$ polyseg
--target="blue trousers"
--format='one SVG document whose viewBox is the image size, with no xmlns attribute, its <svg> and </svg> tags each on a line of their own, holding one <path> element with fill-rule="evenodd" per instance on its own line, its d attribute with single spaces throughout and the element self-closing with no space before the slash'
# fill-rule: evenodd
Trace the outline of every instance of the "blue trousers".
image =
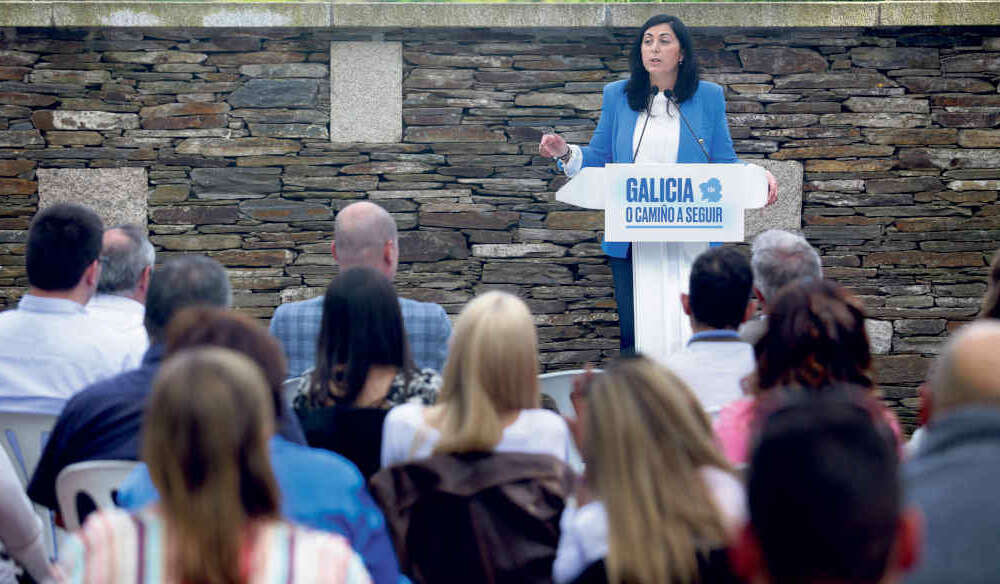
<svg viewBox="0 0 1000 584">
<path fill-rule="evenodd" d="M 633 278 L 633 269 L 630 249 L 626 258 L 608 257 L 609 265 L 612 271 L 614 284 L 614 293 L 619 318 L 620 334 L 620 350 L 622 354 L 630 354 L 635 352 L 634 301 Z"/>
</svg>

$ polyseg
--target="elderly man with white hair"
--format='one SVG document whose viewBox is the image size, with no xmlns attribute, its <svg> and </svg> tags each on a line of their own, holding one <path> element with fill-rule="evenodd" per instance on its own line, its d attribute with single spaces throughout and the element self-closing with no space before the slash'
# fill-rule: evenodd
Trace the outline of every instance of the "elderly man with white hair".
<svg viewBox="0 0 1000 584">
<path fill-rule="evenodd" d="M 739 330 L 742 340 L 754 345 L 763 336 L 767 329 L 767 316 L 769 302 L 773 302 L 782 288 L 791 282 L 807 278 L 822 279 L 822 269 L 819 255 L 803 236 L 785 230 L 773 229 L 761 233 L 754 239 L 751 250 L 751 267 L 753 272 L 754 290 L 762 314 L 758 319 L 747 321 Z"/>
<path fill-rule="evenodd" d="M 106 230 L 103 235 L 101 255 L 102 270 L 95 295 L 87 305 L 87 311 L 91 318 L 103 324 L 107 330 L 104 334 L 115 338 L 117 343 L 126 348 L 126 370 L 138 367 L 149 345 L 148 335 L 144 326 L 145 304 L 151 274 L 155 261 L 155 251 L 142 227 L 132 224 L 122 224 Z"/>
<path fill-rule="evenodd" d="M 396 276 L 399 255 L 397 227 L 391 215 L 378 205 L 368 202 L 358 202 L 347 206 L 337 214 L 331 253 L 342 271 L 354 267 L 367 267 L 377 270 L 391 280 Z M 308 300 L 283 304 L 276 309 L 270 324 L 270 332 L 281 342 L 288 360 L 288 377 L 298 377 L 315 365 L 316 349 L 322 315 L 323 295 Z M 451 323 L 441 305 L 398 297 L 411 354 L 417 367 L 442 371 L 447 354 L 447 345 L 451 332 Z"/>
</svg>

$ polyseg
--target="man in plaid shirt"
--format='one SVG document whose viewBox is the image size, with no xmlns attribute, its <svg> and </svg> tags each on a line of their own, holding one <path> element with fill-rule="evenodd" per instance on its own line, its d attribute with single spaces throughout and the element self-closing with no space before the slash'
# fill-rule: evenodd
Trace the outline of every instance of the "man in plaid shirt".
<svg viewBox="0 0 1000 584">
<path fill-rule="evenodd" d="M 360 266 L 373 268 L 383 273 L 391 280 L 396 274 L 399 253 L 397 232 L 394 220 L 384 209 L 370 202 L 357 202 L 343 209 L 336 217 L 334 240 L 330 250 L 342 270 Z M 323 295 L 313 299 L 283 304 L 277 308 L 270 323 L 270 332 L 281 342 L 288 360 L 288 377 L 297 377 L 314 366 L 317 339 L 321 324 Z M 451 322 L 439 304 L 420 302 L 400 297 L 399 301 L 412 357 L 417 367 L 442 371 L 447 354 L 447 345 L 451 330 Z"/>
</svg>

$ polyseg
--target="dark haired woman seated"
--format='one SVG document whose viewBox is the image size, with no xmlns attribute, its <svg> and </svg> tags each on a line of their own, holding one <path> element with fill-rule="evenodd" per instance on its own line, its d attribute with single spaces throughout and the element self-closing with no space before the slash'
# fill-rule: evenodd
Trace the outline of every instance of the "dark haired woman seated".
<svg viewBox="0 0 1000 584">
<path fill-rule="evenodd" d="M 367 479 L 380 468 L 383 425 L 390 407 L 412 401 L 433 404 L 442 380 L 432 369 L 417 370 L 410 357 L 399 303 L 391 282 L 383 275 L 369 268 L 351 268 L 334 279 L 327 288 L 323 306 L 323 318 L 317 343 L 316 366 L 300 377 L 286 382 L 286 390 L 295 393 L 294 403 L 309 445 L 338 452 L 353 462 Z"/>
<path fill-rule="evenodd" d="M 874 394 L 877 389 L 872 374 L 872 359 L 869 340 L 865 327 L 865 314 L 862 302 L 845 288 L 830 280 L 809 279 L 790 283 L 781 290 L 769 311 L 767 331 L 754 347 L 758 371 L 744 380 L 751 396 L 731 403 L 723 408 L 714 422 L 714 428 L 725 454 L 733 464 L 742 465 L 748 463 L 749 447 L 758 419 L 758 407 L 773 390 L 780 388 L 796 390 L 819 391 L 838 385 L 853 385 Z M 902 432 L 894 414 L 883 407 L 885 417 L 901 444 Z"/>
</svg>

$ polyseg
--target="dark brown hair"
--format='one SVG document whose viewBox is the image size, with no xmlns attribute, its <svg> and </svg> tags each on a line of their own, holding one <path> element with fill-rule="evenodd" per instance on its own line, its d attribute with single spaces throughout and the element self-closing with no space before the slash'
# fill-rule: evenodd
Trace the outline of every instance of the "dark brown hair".
<svg viewBox="0 0 1000 584">
<path fill-rule="evenodd" d="M 874 388 L 871 372 L 872 361 L 868 337 L 864 325 L 865 314 L 862 303 L 843 287 L 830 280 L 811 279 L 794 282 L 782 289 L 769 313 L 767 331 L 755 347 L 757 361 L 758 393 L 779 386 L 812 389 L 820 389 L 834 384 L 845 383 L 868 389 Z"/>
<path fill-rule="evenodd" d="M 180 311 L 171 320 L 167 328 L 165 358 L 181 350 L 201 346 L 212 346 L 230 349 L 247 356 L 261 368 L 272 394 L 273 406 L 276 417 L 281 418 L 284 403 L 281 394 L 282 384 L 286 376 L 287 368 L 285 357 L 278 341 L 262 326 L 252 318 L 230 310 L 208 307 L 192 307 Z"/>
</svg>

